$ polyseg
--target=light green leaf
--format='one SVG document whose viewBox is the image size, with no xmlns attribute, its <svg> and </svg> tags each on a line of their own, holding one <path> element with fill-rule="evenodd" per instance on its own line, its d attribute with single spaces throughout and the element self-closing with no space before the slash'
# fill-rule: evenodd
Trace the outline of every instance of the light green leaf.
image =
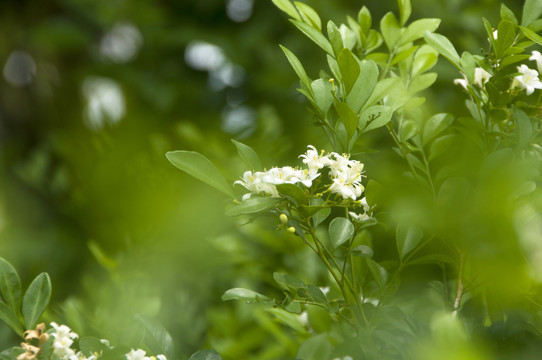
<svg viewBox="0 0 542 360">
<path fill-rule="evenodd" d="M 289 50 L 285 46 L 279 45 L 282 50 L 285 54 L 289 62 L 299 78 L 301 82 L 308 90 L 312 92 L 311 84 L 311 80 L 307 75 L 304 68 L 298 58 Z"/>
<path fill-rule="evenodd" d="M 339 102 L 335 104 L 335 109 L 336 109 L 340 119 L 346 128 L 347 134 L 348 139 L 350 139 L 356 130 L 358 125 L 358 118 L 355 112 L 349 107 L 347 103 Z"/>
<path fill-rule="evenodd" d="M 441 54 L 454 64 L 456 66 L 460 69 L 460 59 L 458 54 L 451 42 L 443 35 L 429 32 L 426 32 L 424 36 L 428 44 L 434 48 Z"/>
<path fill-rule="evenodd" d="M 280 308 L 269 308 L 265 310 L 275 316 L 275 320 L 293 329 L 297 332 L 303 334 L 308 332 L 301 321 L 300 316 L 298 315 L 296 310 L 300 310 L 300 307 L 293 308 L 290 306 L 288 310 Z"/>
<path fill-rule="evenodd" d="M 382 35 L 387 46 L 391 52 L 395 46 L 401 35 L 401 28 L 395 16 L 392 12 L 388 12 L 381 20 L 380 26 Z"/>
<path fill-rule="evenodd" d="M 528 38 L 536 43 L 540 45 L 542 45 L 542 37 L 530 29 L 522 26 L 520 26 L 520 28 L 523 34 Z"/>
<path fill-rule="evenodd" d="M 526 0 L 523 9 L 522 20 L 521 25 L 526 26 L 530 25 L 533 21 L 537 20 L 542 14 L 542 1 L 538 0 Z"/>
<path fill-rule="evenodd" d="M 267 302 L 272 300 L 266 296 L 252 290 L 243 288 L 233 288 L 228 290 L 223 294 L 221 298 L 223 301 L 234 300 L 238 300 L 250 302 L 254 301 L 257 302 Z"/>
<path fill-rule="evenodd" d="M 219 190 L 230 197 L 234 197 L 231 185 L 227 182 L 223 176 L 211 161 L 210 161 L 203 155 L 196 152 L 188 151 L 182 151 L 171 151 L 166 153 L 166 157 L 174 166 L 201 181 Z"/>
<path fill-rule="evenodd" d="M 86 336 L 79 339 L 78 344 L 80 351 L 87 357 L 92 355 L 96 353 L 100 353 L 108 349 L 106 345 L 98 338 L 90 336 Z"/>
<path fill-rule="evenodd" d="M 513 114 L 515 125 L 515 131 L 518 142 L 518 148 L 522 149 L 527 145 L 533 134 L 533 128 L 530 120 L 528 116 L 525 112 L 518 108 L 514 106 L 513 109 Z"/>
<path fill-rule="evenodd" d="M 17 335 L 22 336 L 25 330 L 18 317 L 10 307 L 4 303 L 0 302 L 0 319 L 10 327 Z"/>
<path fill-rule="evenodd" d="M 375 261 L 369 258 L 366 259 L 368 267 L 371 273 L 379 288 L 383 288 L 386 284 L 388 279 L 388 274 L 385 268 L 383 267 Z"/>
<path fill-rule="evenodd" d="M 456 136 L 455 134 L 449 134 L 451 135 L 446 135 L 438 138 L 434 140 L 430 148 L 429 159 L 430 160 L 431 160 L 437 157 L 449 149 L 450 145 L 452 145 L 455 140 Z"/>
<path fill-rule="evenodd" d="M 321 111 L 325 115 L 328 111 L 333 101 L 332 87 L 329 81 L 325 79 L 318 79 L 310 83 L 313 91 L 316 104 Z"/>
<path fill-rule="evenodd" d="M 290 20 L 294 25 L 310 39 L 315 43 L 327 53 L 333 56 L 335 56 L 333 49 L 329 41 L 325 37 L 322 33 L 317 30 L 309 25 L 303 22 L 294 20 Z"/>
<path fill-rule="evenodd" d="M 292 199 L 299 205 L 307 205 L 307 198 L 304 190 L 303 190 L 296 184 L 285 183 L 276 185 L 277 191 L 282 195 L 288 197 Z"/>
<path fill-rule="evenodd" d="M 295 1 L 293 2 L 301 14 L 302 17 L 305 22 L 311 25 L 315 28 L 320 31 L 322 27 L 321 20 L 318 14 L 313 8 L 306 4 L 301 2 Z"/>
<path fill-rule="evenodd" d="M 364 106 L 366 102 L 371 96 L 374 90 L 376 90 L 379 73 L 378 68 L 374 61 L 363 61 L 359 67 L 359 75 L 355 83 L 347 97 L 346 102 L 355 113 L 359 113 L 360 109 Z M 379 99 L 375 101 L 381 100 Z"/>
<path fill-rule="evenodd" d="M 351 250 L 351 254 L 354 256 L 365 257 L 372 258 L 374 254 L 374 251 L 369 246 L 365 245 L 360 245 L 355 247 Z"/>
<path fill-rule="evenodd" d="M 399 127 L 399 138 L 404 142 L 408 141 L 418 133 L 418 124 L 414 121 L 412 119 L 409 119 L 402 121 Z"/>
<path fill-rule="evenodd" d="M 368 124 L 361 129 L 365 132 L 381 127 L 387 124 L 391 119 L 393 113 L 393 109 L 388 106 L 377 105 L 371 107 L 366 110 L 361 114 L 359 123 L 361 128 L 362 124 Z"/>
<path fill-rule="evenodd" d="M 234 205 L 227 209 L 225 213 L 228 216 L 234 216 L 250 214 L 266 211 L 271 209 L 277 205 L 283 200 L 279 198 L 269 197 L 254 197 L 249 199 L 248 199 L 239 204 Z"/>
<path fill-rule="evenodd" d="M 416 52 L 412 66 L 411 76 L 415 76 L 428 70 L 434 66 L 437 62 L 438 58 L 438 52 L 430 46 L 425 44 L 418 48 Z"/>
<path fill-rule="evenodd" d="M 408 20 L 411 14 L 411 1 L 409 0 L 398 0 L 398 4 L 400 15 L 400 22 L 401 26 L 404 26 Z"/>
<path fill-rule="evenodd" d="M 346 94 L 350 93 L 350 92 L 357 80 L 360 73 L 360 65 L 358 61 L 349 49 L 343 48 L 340 52 L 337 60 L 343 83 L 345 87 Z"/>
<path fill-rule="evenodd" d="M 236 147 L 240 156 L 250 168 L 252 171 L 256 171 L 262 169 L 261 162 L 256 152 L 249 146 L 235 140 L 231 138 L 231 140 Z"/>
<path fill-rule="evenodd" d="M 312 216 L 313 225 L 315 228 L 320 224 L 329 216 L 331 212 L 331 208 L 324 208 L 320 210 L 317 213 Z M 311 198 L 310 201 L 310 205 L 313 206 L 321 206 L 324 202 L 324 200 L 320 198 Z"/>
<path fill-rule="evenodd" d="M 49 303 L 51 295 L 51 284 L 50 279 L 47 273 L 41 273 L 35 278 L 29 286 L 23 298 L 22 305 L 22 312 L 24 323 L 26 329 L 33 329 L 40 317 L 47 307 Z"/>
<path fill-rule="evenodd" d="M 361 29 L 364 34 L 368 34 L 372 24 L 372 18 L 370 12 L 366 6 L 363 6 L 360 10 L 358 14 L 358 22 L 360 25 Z"/>
<path fill-rule="evenodd" d="M 306 285 L 303 281 L 296 277 L 288 274 L 279 273 L 274 271 L 273 275 L 273 279 L 285 290 L 293 290 L 294 294 L 298 289 L 305 289 Z"/>
<path fill-rule="evenodd" d="M 409 42 L 414 41 L 423 37 L 426 31 L 433 33 L 437 29 L 440 24 L 441 20 L 439 19 L 427 18 L 425 19 L 420 19 L 413 22 L 408 26 L 404 32 L 401 37 L 401 44 L 405 44 Z"/>
<path fill-rule="evenodd" d="M 290 1 L 291 0 L 272 0 L 273 4 L 282 11 L 284 12 L 291 17 L 297 20 L 302 20 L 298 12 L 294 6 Z"/>
<path fill-rule="evenodd" d="M 518 21 L 515 15 L 505 4 L 501 4 L 500 15 L 501 15 L 501 19 L 509 21 L 515 25 L 517 26 L 518 25 Z"/>
<path fill-rule="evenodd" d="M 417 76 L 413 78 L 409 85 L 409 91 L 413 94 L 418 92 L 424 90 L 429 87 L 436 81 L 437 77 L 437 73 L 426 73 Z"/>
<path fill-rule="evenodd" d="M 220 356 L 216 351 L 211 349 L 212 350 L 201 350 L 195 353 L 191 356 L 189 360 L 223 360 Z"/>
<path fill-rule="evenodd" d="M 304 341 L 299 348 L 297 353 L 296 358 L 304 360 L 329 360 L 331 355 L 332 347 L 329 341 L 326 332 L 322 334 L 316 335 Z"/>
<path fill-rule="evenodd" d="M 390 91 L 401 82 L 401 78 L 384 78 L 378 82 L 374 88 L 374 90 L 367 101 L 365 103 L 362 108 L 362 110 L 366 109 L 379 101 Z"/>
<path fill-rule="evenodd" d="M 341 217 L 337 217 L 332 220 L 329 226 L 329 233 L 330 241 L 333 247 L 336 248 L 346 242 L 351 238 L 354 233 L 354 227 L 352 223 L 348 219 Z"/>
<path fill-rule="evenodd" d="M 336 24 L 331 21 L 328 21 L 327 26 L 327 32 L 329 40 L 330 43 L 333 50 L 333 54 L 332 55 L 336 58 L 337 58 L 344 46 L 341 34 Z"/>
<path fill-rule="evenodd" d="M 20 279 L 16 271 L 11 264 L 2 258 L 0 258 L 0 294 L 3 301 L 13 310 L 14 314 L 19 314 L 21 305 L 21 296 L 22 292 Z"/>
<path fill-rule="evenodd" d="M 390 65 L 394 65 L 410 57 L 411 54 L 415 52 L 418 46 L 412 46 L 400 52 L 396 55 L 395 56 L 391 62 Z"/>
<path fill-rule="evenodd" d="M 461 58 L 461 66 L 463 70 L 461 71 L 465 74 L 470 84 L 474 83 L 474 76 L 476 65 L 477 65 L 473 55 L 466 51 L 462 53 Z"/>
<path fill-rule="evenodd" d="M 147 346 L 152 353 L 157 354 L 164 354 L 169 359 L 175 359 L 174 347 L 171 335 L 169 333 L 163 325 L 154 319 L 142 314 L 133 315 L 143 326 L 145 330 L 145 334 L 142 342 Z"/>
<path fill-rule="evenodd" d="M 498 38 L 495 42 L 495 50 L 497 57 L 502 57 L 505 51 L 511 47 L 514 42 L 516 38 L 516 29 L 515 25 L 510 22 L 506 20 L 502 20 L 498 26 Z"/>
<path fill-rule="evenodd" d="M 451 114 L 444 113 L 440 113 L 433 116 L 426 120 L 423 130 L 422 138 L 423 144 L 427 144 L 438 135 L 448 127 L 453 122 L 454 118 Z"/>
<path fill-rule="evenodd" d="M 405 257 L 405 256 L 417 247 L 421 241 L 423 237 L 423 233 L 422 229 L 417 226 L 413 224 L 404 223 L 400 223 L 397 227 L 396 232 L 396 242 L 399 256 L 402 261 Z"/>
</svg>

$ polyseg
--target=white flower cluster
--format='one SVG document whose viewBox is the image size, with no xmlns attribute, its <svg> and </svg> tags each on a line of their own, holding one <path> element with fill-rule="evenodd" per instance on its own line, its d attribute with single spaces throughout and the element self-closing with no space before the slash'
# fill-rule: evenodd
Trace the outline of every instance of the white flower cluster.
<svg viewBox="0 0 542 360">
<path fill-rule="evenodd" d="M 476 69 L 475 67 L 474 80 L 474 84 L 481 88 L 483 88 L 492 76 L 491 74 L 482 68 L 481 67 L 477 67 Z M 456 79 L 454 80 L 454 84 L 461 85 L 467 91 L 468 81 L 465 75 L 463 73 L 463 79 Z"/>
<path fill-rule="evenodd" d="M 79 336 L 66 325 L 59 325 L 53 321 L 51 324 L 55 331 L 50 334 L 54 338 L 53 345 L 53 353 L 62 360 L 96 360 L 100 357 L 98 354 L 94 354 L 87 357 L 80 351 L 76 353 L 71 347 L 75 339 Z M 168 360 L 164 355 L 150 356 L 146 356 L 146 352 L 142 349 L 132 350 L 129 353 L 125 354 L 126 360 Z M 100 342 L 109 348 L 111 348 L 109 341 L 105 339 L 101 339 Z"/>
<path fill-rule="evenodd" d="M 318 152 L 314 146 L 309 145 L 306 153 L 299 156 L 307 167 L 306 169 L 302 169 L 286 166 L 281 168 L 275 167 L 267 171 L 261 172 L 246 171 L 243 175 L 242 180 L 235 181 L 235 184 L 240 184 L 251 192 L 243 195 L 242 200 L 245 201 L 253 194 L 263 193 L 275 197 L 279 196 L 276 185 L 287 183 L 294 184 L 301 183 L 308 188 L 311 187 L 314 180 L 321 175 L 320 170 L 325 167 L 329 167 L 329 175 L 332 182 L 328 189 L 330 192 L 339 194 L 345 199 L 350 199 L 355 200 L 360 197 L 364 190 L 361 182 L 364 165 L 358 161 L 354 160 L 350 160 L 348 155 L 341 155 L 334 152 L 324 156 L 324 151 Z"/>
</svg>

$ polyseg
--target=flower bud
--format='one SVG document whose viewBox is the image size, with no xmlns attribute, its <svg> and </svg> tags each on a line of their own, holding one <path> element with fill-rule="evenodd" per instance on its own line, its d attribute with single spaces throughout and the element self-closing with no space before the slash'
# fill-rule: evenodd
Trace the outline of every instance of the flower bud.
<svg viewBox="0 0 542 360">
<path fill-rule="evenodd" d="M 296 230 L 295 229 L 294 227 L 289 227 L 285 230 L 288 230 L 286 231 L 292 234 L 294 234 Z"/>
<path fill-rule="evenodd" d="M 288 220 L 288 217 L 284 214 L 282 214 L 284 213 L 280 214 L 279 218 L 282 224 L 286 224 Z"/>
</svg>

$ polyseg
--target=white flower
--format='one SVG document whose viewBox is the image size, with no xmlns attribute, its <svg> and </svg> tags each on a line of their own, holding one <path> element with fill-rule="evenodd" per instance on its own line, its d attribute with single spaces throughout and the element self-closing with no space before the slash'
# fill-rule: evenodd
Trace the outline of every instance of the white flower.
<svg viewBox="0 0 542 360">
<path fill-rule="evenodd" d="M 344 199 L 350 198 L 355 201 L 361 195 L 363 191 L 363 187 L 359 184 L 353 183 L 348 181 L 348 174 L 344 172 L 340 172 L 338 176 L 332 179 L 333 182 L 329 189 L 332 193 L 337 193 L 341 195 Z"/>
<path fill-rule="evenodd" d="M 481 88 L 485 87 L 484 86 L 489 80 L 492 76 L 491 74 L 482 68 L 481 67 L 477 67 L 476 69 L 475 67 L 474 80 L 474 84 L 480 87 Z"/>
<path fill-rule="evenodd" d="M 243 194 L 242 200 L 244 201 L 250 198 L 252 194 L 257 194 L 263 192 L 274 197 L 278 197 L 278 193 L 275 186 L 271 183 L 267 183 L 263 181 L 263 177 L 267 174 L 262 172 L 257 172 L 253 173 L 252 171 L 246 171 L 243 175 L 242 180 L 235 181 L 234 184 L 239 184 L 243 186 L 252 193 Z"/>
<path fill-rule="evenodd" d="M 494 30 L 492 34 L 494 40 L 497 40 L 498 38 L 498 30 Z"/>
<path fill-rule="evenodd" d="M 317 178 L 320 174 L 319 172 L 307 170 L 306 169 L 304 170 L 300 170 L 299 174 L 298 175 L 299 180 L 302 184 L 308 188 L 312 187 L 312 181 Z"/>
<path fill-rule="evenodd" d="M 356 220 L 360 221 L 364 221 L 370 219 L 370 217 L 369 215 L 365 213 L 361 214 L 358 214 L 354 212 L 349 212 L 349 215 Z"/>
<path fill-rule="evenodd" d="M 158 355 L 155 357 L 159 360 L 167 360 L 166 356 L 162 354 Z"/>
<path fill-rule="evenodd" d="M 468 82 L 469 81 L 465 78 L 462 79 L 458 78 L 459 79 L 454 79 L 454 84 L 462 86 L 465 90 L 467 90 Z"/>
<path fill-rule="evenodd" d="M 329 166 L 332 162 L 327 155 L 325 156 L 323 155 L 323 151 L 319 154 L 315 147 L 310 144 L 306 153 L 299 156 L 301 158 L 303 158 L 303 163 L 307 164 L 309 170 L 317 170 L 321 169 L 325 166 Z"/>
<path fill-rule="evenodd" d="M 522 65 L 518 67 L 518 71 L 523 74 L 514 77 L 515 81 L 522 89 L 526 89 L 527 95 L 531 95 L 535 89 L 542 89 L 542 83 L 538 77 L 538 72 L 535 70 L 529 69 L 526 65 L 522 64 Z"/>
<path fill-rule="evenodd" d="M 542 54 L 538 51 L 532 51 L 532 56 L 528 59 L 531 60 L 536 61 L 539 74 L 540 73 L 542 73 Z"/>
<path fill-rule="evenodd" d="M 69 358 L 75 355 L 75 351 L 70 348 L 73 343 L 74 339 L 78 338 L 78 335 L 74 332 L 66 325 L 59 325 L 53 321 L 50 325 L 56 330 L 51 334 L 54 338 L 53 342 L 54 354 L 62 358 Z"/>
<path fill-rule="evenodd" d="M 125 354 L 125 356 L 127 360 L 151 360 L 151 358 L 146 356 L 145 357 L 146 353 L 145 351 L 141 349 L 137 349 L 137 350 L 132 349 L 129 353 Z"/>
</svg>

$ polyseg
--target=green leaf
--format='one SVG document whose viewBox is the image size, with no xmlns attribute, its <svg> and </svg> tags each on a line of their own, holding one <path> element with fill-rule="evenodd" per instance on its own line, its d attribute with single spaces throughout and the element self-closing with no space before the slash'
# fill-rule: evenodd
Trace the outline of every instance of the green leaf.
<svg viewBox="0 0 542 360">
<path fill-rule="evenodd" d="M 22 312 L 24 323 L 26 329 L 33 329 L 40 317 L 47 307 L 49 303 L 51 295 L 51 284 L 49 276 L 47 273 L 41 273 L 35 278 L 29 286 L 23 298 L 22 305 Z"/>
<path fill-rule="evenodd" d="M 322 208 L 324 209 L 318 211 L 312 218 L 313 225 L 315 228 L 320 224 L 329 216 L 331 212 L 331 208 Z M 324 202 L 325 201 L 319 198 L 311 198 L 310 201 L 310 205 L 313 206 L 319 206 L 323 204 Z"/>
<path fill-rule="evenodd" d="M 401 82 L 401 78 L 386 78 L 379 81 L 374 88 L 374 90 L 367 101 L 365 103 L 362 108 L 362 110 L 367 108 L 373 105 L 379 101 L 390 91 Z"/>
<path fill-rule="evenodd" d="M 533 134 L 533 128 L 530 120 L 526 113 L 520 109 L 514 106 L 512 109 L 513 110 L 513 114 L 515 125 L 515 130 L 516 136 L 518 140 L 518 148 L 522 149 L 523 148 L 528 145 L 531 138 Z"/>
<path fill-rule="evenodd" d="M 369 246 L 365 245 L 361 245 L 354 247 L 351 251 L 351 253 L 354 257 L 355 256 L 363 257 L 372 258 L 374 254 L 374 252 Z"/>
<path fill-rule="evenodd" d="M 279 193 L 284 196 L 289 197 L 295 201 L 299 205 L 307 205 L 307 198 L 305 193 L 298 185 L 294 184 L 285 183 L 281 184 L 275 185 Z"/>
<path fill-rule="evenodd" d="M 21 283 L 19 277 L 16 271 L 11 264 L 2 258 L 0 258 L 0 294 L 4 302 L 13 310 L 14 314 L 19 314 L 21 305 L 21 292 L 22 294 Z"/>
<path fill-rule="evenodd" d="M 92 355 L 96 353 L 100 354 L 101 352 L 105 351 L 109 348 L 103 343 L 98 338 L 90 336 L 86 336 L 79 339 L 78 343 L 80 351 L 87 357 Z"/>
<path fill-rule="evenodd" d="M 189 360 L 223 360 L 220 356 L 216 351 L 211 349 L 212 350 L 201 350 L 195 353 L 191 356 Z"/>
<path fill-rule="evenodd" d="M 299 348 L 297 353 L 296 358 L 304 360 L 329 360 L 331 355 L 332 347 L 327 337 L 327 334 L 323 333 L 323 334 L 316 335 L 304 341 Z"/>
<path fill-rule="evenodd" d="M 231 185 L 227 182 L 223 176 L 211 161 L 210 161 L 203 155 L 196 152 L 188 151 L 171 151 L 166 153 L 166 157 L 174 166 L 201 181 L 219 190 L 230 197 L 234 197 Z"/>
<path fill-rule="evenodd" d="M 526 0 L 523 9 L 522 19 L 521 26 L 527 26 L 539 18 L 542 14 L 542 2 L 539 0 Z"/>
<path fill-rule="evenodd" d="M 340 119 L 343 123 L 346 129 L 348 139 L 350 139 L 356 130 L 358 125 L 358 118 L 355 112 L 349 107 L 347 103 L 339 102 L 335 104 L 335 108 L 338 114 Z"/>
<path fill-rule="evenodd" d="M 395 55 L 392 61 L 391 61 L 390 65 L 394 65 L 398 63 L 403 61 L 408 58 L 416 51 L 417 47 L 418 46 L 411 46 Z"/>
<path fill-rule="evenodd" d="M 422 229 L 413 224 L 401 223 L 397 225 L 396 234 L 396 242 L 399 256 L 402 261 L 405 257 L 405 256 L 417 247 L 421 241 L 423 237 L 423 233 Z"/>
<path fill-rule="evenodd" d="M 240 156 L 250 168 L 250 169 L 254 171 L 259 170 L 262 168 L 261 162 L 256 152 L 249 146 L 235 140 L 231 138 L 231 140 L 236 147 L 238 152 Z"/>
<path fill-rule="evenodd" d="M 371 179 L 370 179 L 367 184 L 365 191 L 365 196 L 368 203 L 371 206 L 377 205 L 378 203 L 379 194 L 383 191 L 383 189 L 382 185 Z"/>
<path fill-rule="evenodd" d="M 22 325 L 18 317 L 10 307 L 4 303 L 0 302 L 0 319 L 10 327 L 17 335 L 22 336 L 25 330 Z"/>
<path fill-rule="evenodd" d="M 306 4 L 301 2 L 295 1 L 293 2 L 301 14 L 302 17 L 305 22 L 311 25 L 315 28 L 320 31 L 322 27 L 321 20 L 318 14 L 313 8 Z"/>
<path fill-rule="evenodd" d="M 530 29 L 525 27 L 520 26 L 520 28 L 522 32 L 526 37 L 540 45 L 542 45 L 542 37 Z"/>
<path fill-rule="evenodd" d="M 369 108 L 362 113 L 360 117 L 360 129 L 362 124 L 369 124 L 362 130 L 365 132 L 381 127 L 387 124 L 391 119 L 393 113 L 393 109 L 388 106 L 377 105 Z"/>
<path fill-rule="evenodd" d="M 256 213 L 266 211 L 271 209 L 278 205 L 283 200 L 279 198 L 269 197 L 254 197 L 248 199 L 244 201 L 239 204 L 236 204 L 227 209 L 225 213 L 228 216 L 236 216 Z"/>
<path fill-rule="evenodd" d="M 306 285 L 303 281 L 296 277 L 288 274 L 279 273 L 274 271 L 273 276 L 274 280 L 285 290 L 293 290 L 293 294 L 294 293 L 299 289 L 305 289 Z"/>
<path fill-rule="evenodd" d="M 437 62 L 438 58 L 438 52 L 430 46 L 425 44 L 420 46 L 416 52 L 412 66 L 411 76 L 415 76 L 428 70 L 434 66 Z"/>
<path fill-rule="evenodd" d="M 443 35 L 429 32 L 426 32 L 424 36 L 428 44 L 432 46 L 436 50 L 450 61 L 456 66 L 460 69 L 460 59 L 458 54 L 451 42 Z"/>
<path fill-rule="evenodd" d="M 329 226 L 329 233 L 330 241 L 334 249 L 338 247 L 349 240 L 353 235 L 355 230 L 353 224 L 348 219 L 341 217 L 337 217 L 332 220 Z"/>
<path fill-rule="evenodd" d="M 418 92 L 424 90 L 429 87 L 436 81 L 437 77 L 437 73 L 425 73 L 427 74 L 422 74 L 415 77 L 414 77 L 409 85 L 409 91 L 413 94 Z"/>
<path fill-rule="evenodd" d="M 228 290 L 223 294 L 221 298 L 223 301 L 234 300 L 238 300 L 250 302 L 254 301 L 257 302 L 267 302 L 272 300 L 266 296 L 249 289 L 241 288 L 233 288 Z"/>
<path fill-rule="evenodd" d="M 505 4 L 501 4 L 500 15 L 501 15 L 501 19 L 509 21 L 515 25 L 517 26 L 518 25 L 518 21 L 515 15 Z"/>
<path fill-rule="evenodd" d="M 425 121 L 422 138 L 423 144 L 427 144 L 449 126 L 450 126 L 454 119 L 454 118 L 451 114 L 443 113 L 434 115 Z"/>
<path fill-rule="evenodd" d="M 359 67 L 360 71 L 356 81 L 350 92 L 346 98 L 347 103 L 353 111 L 357 114 L 370 97 L 377 84 L 379 73 L 377 65 L 374 61 L 363 61 Z"/>
<path fill-rule="evenodd" d="M 379 264 L 375 261 L 369 258 L 366 259 L 368 267 L 371 273 L 379 288 L 383 288 L 386 284 L 388 279 L 388 274 L 386 270 Z"/>
<path fill-rule="evenodd" d="M 417 134 L 418 130 L 418 124 L 414 121 L 410 119 L 409 119 L 402 121 L 399 127 L 399 138 L 405 143 Z"/>
<path fill-rule="evenodd" d="M 318 107 L 322 112 L 325 116 L 333 102 L 332 86 L 328 80 L 322 79 L 318 79 L 310 83 L 314 94 L 314 99 Z"/>
<path fill-rule="evenodd" d="M 325 295 L 319 287 L 312 285 L 307 285 L 307 291 L 310 297 L 314 302 L 322 304 L 326 304 L 328 303 L 327 299 Z"/>
<path fill-rule="evenodd" d="M 169 359 L 174 359 L 174 348 L 172 338 L 171 336 L 164 326 L 159 322 L 152 318 L 142 314 L 133 315 L 143 326 L 145 330 L 145 334 L 142 342 L 155 354 L 164 354 Z"/>
<path fill-rule="evenodd" d="M 372 23 L 372 18 L 370 12 L 366 6 L 363 6 L 360 10 L 358 14 L 358 21 L 360 25 L 361 29 L 364 34 L 368 33 L 371 27 Z"/>
<path fill-rule="evenodd" d="M 446 135 L 438 138 L 433 142 L 430 148 L 430 152 L 428 160 L 431 160 L 437 157 L 441 154 L 448 150 L 451 145 L 452 145 L 456 138 L 456 134 L 449 134 L 451 135 Z"/>
<path fill-rule="evenodd" d="M 392 12 L 387 12 L 381 20 L 380 26 L 382 35 L 387 46 L 390 51 L 392 51 L 400 37 L 401 33 L 401 28 L 395 16 Z"/>
<path fill-rule="evenodd" d="M 303 22 L 294 20 L 290 20 L 294 25 L 310 39 L 315 43 L 327 53 L 335 57 L 332 46 L 322 33 L 315 29 L 309 25 Z"/>
<path fill-rule="evenodd" d="M 427 19 L 420 19 L 413 22 L 408 26 L 401 37 L 401 44 L 405 44 L 409 42 L 414 41 L 423 37 L 426 31 L 433 33 L 437 29 L 440 24 L 441 20 L 439 19 L 425 18 Z"/>
<path fill-rule="evenodd" d="M 350 92 L 357 80 L 360 73 L 360 65 L 358 61 L 349 49 L 343 48 L 340 52 L 337 60 L 342 79 L 345 87 L 346 94 L 350 93 Z"/>
<path fill-rule="evenodd" d="M 463 68 L 462 72 L 464 73 L 468 80 L 470 84 L 474 83 L 474 76 L 476 65 L 477 65 L 473 55 L 466 51 L 462 53 L 461 58 L 461 67 Z"/>
<path fill-rule="evenodd" d="M 504 53 L 514 42 L 516 38 L 516 29 L 515 25 L 510 22 L 506 20 L 502 20 L 498 26 L 498 38 L 495 42 L 495 50 L 497 57 L 502 57 Z"/>
<path fill-rule="evenodd" d="M 300 317 L 298 314 L 297 310 L 301 310 L 301 306 L 295 306 L 294 303 L 289 305 L 288 310 L 280 308 L 269 308 L 265 310 L 270 313 L 274 316 L 275 320 L 293 329 L 298 333 L 303 334 L 307 333 L 305 327 L 301 321 Z"/>
<path fill-rule="evenodd" d="M 330 55 L 332 55 L 336 58 L 337 58 L 344 46 L 343 40 L 339 30 L 335 23 L 331 21 L 328 21 L 327 26 L 327 30 L 329 41 L 333 50 L 333 54 Z"/>
<path fill-rule="evenodd" d="M 409 0 L 398 0 L 398 4 L 400 15 L 400 22 L 401 26 L 404 26 L 411 14 L 411 1 Z"/>
<path fill-rule="evenodd" d="M 300 216 L 304 218 L 309 218 L 311 217 L 324 208 L 323 206 L 310 206 L 300 205 L 298 208 Z"/>
<path fill-rule="evenodd" d="M 312 91 L 310 78 L 307 75 L 304 68 L 298 58 L 289 50 L 285 46 L 279 45 L 282 50 L 285 54 L 290 64 L 296 73 L 300 80 L 303 85 L 308 89 Z"/>
<path fill-rule="evenodd" d="M 284 12 L 291 17 L 297 20 L 301 20 L 301 18 L 298 12 L 294 6 L 290 1 L 291 0 L 272 0 L 273 4 L 282 11 Z"/>
</svg>

